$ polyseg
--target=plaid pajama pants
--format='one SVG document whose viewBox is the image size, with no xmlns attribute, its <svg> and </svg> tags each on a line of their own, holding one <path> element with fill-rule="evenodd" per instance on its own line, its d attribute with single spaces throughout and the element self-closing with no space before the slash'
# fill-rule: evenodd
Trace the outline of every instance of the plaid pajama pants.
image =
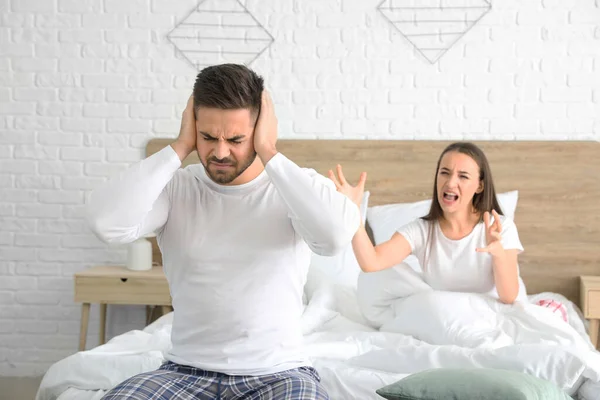
<svg viewBox="0 0 600 400">
<path fill-rule="evenodd" d="M 232 376 L 221 373 L 207 371 L 166 361 L 158 370 L 144 373 L 134 376 L 121 383 L 105 394 L 102 400 L 248 400 L 330 400 L 321 383 L 317 371 L 310 367 L 302 367 L 269 375 L 255 376 Z"/>
</svg>

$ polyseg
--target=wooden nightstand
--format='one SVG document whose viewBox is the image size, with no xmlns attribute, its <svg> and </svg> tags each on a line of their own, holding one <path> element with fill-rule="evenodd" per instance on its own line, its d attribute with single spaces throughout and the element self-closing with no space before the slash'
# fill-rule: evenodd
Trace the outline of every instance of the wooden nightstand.
<svg viewBox="0 0 600 400">
<path fill-rule="evenodd" d="M 106 318 L 107 304 L 147 305 L 147 318 L 148 316 L 148 306 L 160 306 L 162 314 L 172 311 L 170 293 L 167 281 L 161 266 L 155 267 L 146 271 L 133 271 L 121 266 L 96 266 L 77 273 L 74 277 L 75 285 L 75 302 L 82 302 L 81 327 L 80 332 L 79 351 L 85 350 L 88 327 L 90 303 L 100 303 L 100 344 L 105 344 Z"/>
<path fill-rule="evenodd" d="M 593 345 L 597 347 L 598 336 L 600 325 L 600 276 L 580 276 L 580 285 L 581 307 L 585 318 L 589 320 L 590 323 L 589 330 L 590 337 Z"/>
</svg>

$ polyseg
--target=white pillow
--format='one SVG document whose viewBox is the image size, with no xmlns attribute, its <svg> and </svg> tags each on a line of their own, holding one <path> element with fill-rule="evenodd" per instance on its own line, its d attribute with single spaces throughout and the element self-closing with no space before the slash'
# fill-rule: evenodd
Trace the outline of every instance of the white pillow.
<svg viewBox="0 0 600 400">
<path fill-rule="evenodd" d="M 336 255 L 331 257 L 318 255 L 313 253 L 309 270 L 309 279 L 314 283 L 321 283 L 325 280 L 330 283 L 356 288 L 358 277 L 361 270 L 353 251 L 351 243 L 349 243 L 345 249 Z M 370 192 L 366 191 L 364 194 L 360 210 L 362 220 L 364 225 L 366 219 Z"/>
<path fill-rule="evenodd" d="M 373 233 L 373 238 L 376 245 L 380 244 L 390 239 L 397 229 L 427 214 L 431 205 L 431 199 L 410 203 L 400 203 L 377 206 L 368 208 L 367 215 L 368 223 Z M 497 195 L 498 201 L 502 210 L 504 215 L 514 220 L 518 199 L 518 190 L 502 193 Z M 415 256 L 411 255 L 403 261 L 419 272 L 421 269 Z"/>
</svg>

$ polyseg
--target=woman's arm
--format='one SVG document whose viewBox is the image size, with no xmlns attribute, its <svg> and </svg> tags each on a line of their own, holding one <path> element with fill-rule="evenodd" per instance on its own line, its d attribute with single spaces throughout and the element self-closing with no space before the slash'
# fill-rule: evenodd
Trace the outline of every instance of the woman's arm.
<svg viewBox="0 0 600 400">
<path fill-rule="evenodd" d="M 373 245 L 361 220 L 360 226 L 352 238 L 352 247 L 360 267 L 365 272 L 374 272 L 386 269 L 402 262 L 412 251 L 411 245 L 402 234 L 398 233 L 394 234 L 391 239 L 376 246 Z M 361 173 L 358 184 L 354 187 L 347 182 L 343 173 L 341 165 L 336 166 L 337 178 L 331 169 L 328 174 L 330 179 L 334 182 L 336 189 L 355 203 L 359 208 L 363 197 L 365 184 L 367 176 L 366 172 Z"/>
<path fill-rule="evenodd" d="M 499 255 L 493 257 L 493 270 L 495 283 L 499 298 L 503 303 L 510 304 L 514 303 L 518 295 L 519 287 L 518 277 L 517 258 L 518 250 L 510 249 L 505 251 Z"/>
<path fill-rule="evenodd" d="M 517 297 L 519 289 L 518 274 L 518 262 L 517 257 L 520 250 L 514 248 L 504 249 L 502 234 L 511 235 L 511 230 L 503 230 L 499 214 L 493 209 L 494 224 L 490 223 L 490 212 L 484 212 L 484 220 L 486 231 L 487 248 L 477 249 L 478 252 L 486 252 L 490 254 L 492 258 L 494 279 L 496 288 L 500 301 L 507 304 L 513 304 Z M 513 223 L 509 228 L 514 228 L 513 235 L 516 235 L 516 228 Z"/>
<path fill-rule="evenodd" d="M 395 233 L 390 240 L 373 247 L 372 243 L 362 223 L 352 240 L 352 247 L 357 260 L 362 271 L 367 272 L 375 272 L 389 268 L 400 263 L 411 254 L 412 249 L 408 241 L 399 233 Z"/>
</svg>

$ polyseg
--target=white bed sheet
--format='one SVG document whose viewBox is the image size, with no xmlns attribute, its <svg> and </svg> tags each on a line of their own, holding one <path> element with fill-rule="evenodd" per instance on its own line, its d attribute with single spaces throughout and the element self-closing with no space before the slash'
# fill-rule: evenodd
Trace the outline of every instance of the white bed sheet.
<svg viewBox="0 0 600 400">
<path fill-rule="evenodd" d="M 381 400 L 374 390 L 421 370 L 439 367 L 487 367 L 523 370 L 534 375 L 549 377 L 563 387 L 566 392 L 583 400 L 600 400 L 600 353 L 545 342 L 540 344 L 518 344 L 496 348 L 470 348 L 453 345 L 433 345 L 401 333 L 377 331 L 367 323 L 359 311 L 355 292 L 347 288 L 323 285 L 312 293 L 303 317 L 303 325 L 308 351 L 332 400 Z M 168 314 L 141 331 L 132 331 L 114 338 L 105 345 L 67 357 L 51 366 L 41 383 L 36 400 L 97 400 L 113 386 L 133 375 L 158 368 L 164 360 L 163 353 L 169 349 L 172 314 Z M 582 320 L 575 306 L 559 295 L 547 293 L 532 297 L 532 302 L 541 297 L 552 297 L 567 304 L 572 327 L 582 339 L 588 340 Z"/>
</svg>

